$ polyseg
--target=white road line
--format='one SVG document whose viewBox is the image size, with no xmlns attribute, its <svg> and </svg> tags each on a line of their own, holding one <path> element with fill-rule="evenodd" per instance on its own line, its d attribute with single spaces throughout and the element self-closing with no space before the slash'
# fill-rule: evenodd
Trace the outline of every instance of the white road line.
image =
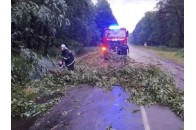
<svg viewBox="0 0 196 130">
<path fill-rule="evenodd" d="M 145 109 L 143 106 L 140 106 L 140 108 L 142 116 L 144 126 L 145 130 L 150 130 L 150 126 L 148 121 Z"/>
</svg>

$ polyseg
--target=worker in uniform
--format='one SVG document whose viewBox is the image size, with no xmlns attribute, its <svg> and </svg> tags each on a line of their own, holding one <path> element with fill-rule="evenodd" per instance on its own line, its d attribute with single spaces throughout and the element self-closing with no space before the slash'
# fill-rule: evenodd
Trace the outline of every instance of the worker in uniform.
<svg viewBox="0 0 196 130">
<path fill-rule="evenodd" d="M 128 55 L 129 53 L 129 46 L 127 44 L 123 49 L 124 55 Z"/>
<path fill-rule="evenodd" d="M 75 61 L 73 53 L 64 45 L 66 44 L 62 44 L 61 47 L 61 57 L 62 59 L 63 60 L 59 61 L 59 65 L 62 69 L 65 65 L 66 66 L 68 70 L 74 70 L 74 63 Z"/>
</svg>

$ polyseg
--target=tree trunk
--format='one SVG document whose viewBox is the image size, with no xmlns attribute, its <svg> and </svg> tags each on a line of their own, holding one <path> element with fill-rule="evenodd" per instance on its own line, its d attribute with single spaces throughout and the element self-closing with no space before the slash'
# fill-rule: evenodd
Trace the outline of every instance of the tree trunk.
<svg viewBox="0 0 196 130">
<path fill-rule="evenodd" d="M 181 19 L 180 18 L 178 11 L 176 6 L 174 6 L 176 15 L 177 17 L 179 28 L 180 35 L 179 36 L 180 41 L 179 46 L 180 48 L 184 48 L 184 34 L 183 30 L 184 26 Z"/>
</svg>

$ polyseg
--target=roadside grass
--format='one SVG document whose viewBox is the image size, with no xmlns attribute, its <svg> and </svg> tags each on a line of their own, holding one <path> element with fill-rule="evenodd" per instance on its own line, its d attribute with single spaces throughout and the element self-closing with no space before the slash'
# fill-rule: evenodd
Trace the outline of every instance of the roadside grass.
<svg viewBox="0 0 196 130">
<path fill-rule="evenodd" d="M 54 74 L 50 74 L 43 79 L 39 80 L 31 81 L 22 86 L 15 86 L 12 90 L 12 116 L 30 117 L 39 115 L 45 112 L 52 107 L 52 106 L 60 101 L 60 97 L 54 94 L 60 93 L 64 94 L 70 88 L 77 85 L 82 84 L 87 84 L 91 86 L 95 86 L 111 90 L 113 85 L 118 85 L 124 88 L 124 90 L 130 93 L 131 97 L 126 101 L 132 102 L 138 105 L 142 105 L 149 106 L 155 104 L 159 104 L 167 106 L 183 119 L 184 115 L 184 93 L 179 90 L 175 87 L 173 76 L 169 73 L 165 73 L 154 65 L 147 65 L 138 63 L 131 59 L 127 57 L 115 55 L 111 54 L 111 56 L 108 61 L 104 61 L 102 56 L 99 52 L 95 52 L 80 58 L 76 59 L 76 69 L 73 71 L 63 70 L 61 71 L 57 69 L 60 73 L 59 75 Z M 39 100 L 45 97 L 53 97 L 41 103 L 38 102 Z"/>
<path fill-rule="evenodd" d="M 148 50 L 154 52 L 160 56 L 160 57 L 165 58 L 174 62 L 178 64 L 183 65 L 184 63 L 184 49 L 172 48 L 164 47 L 160 46 L 162 47 L 155 47 L 149 46 L 145 47 L 141 46 L 137 46 L 137 47 Z"/>
</svg>

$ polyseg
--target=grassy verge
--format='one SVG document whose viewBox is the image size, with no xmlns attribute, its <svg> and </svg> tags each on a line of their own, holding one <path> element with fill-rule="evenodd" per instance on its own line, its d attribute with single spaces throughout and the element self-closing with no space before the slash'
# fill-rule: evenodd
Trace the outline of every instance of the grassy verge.
<svg viewBox="0 0 196 130">
<path fill-rule="evenodd" d="M 178 64 L 179 64 L 183 65 L 184 63 L 184 49 L 171 48 L 163 47 L 152 47 L 148 46 L 146 47 L 141 47 L 139 48 L 150 50 L 148 51 L 152 51 L 159 55 L 159 56 L 170 60 Z"/>
</svg>

